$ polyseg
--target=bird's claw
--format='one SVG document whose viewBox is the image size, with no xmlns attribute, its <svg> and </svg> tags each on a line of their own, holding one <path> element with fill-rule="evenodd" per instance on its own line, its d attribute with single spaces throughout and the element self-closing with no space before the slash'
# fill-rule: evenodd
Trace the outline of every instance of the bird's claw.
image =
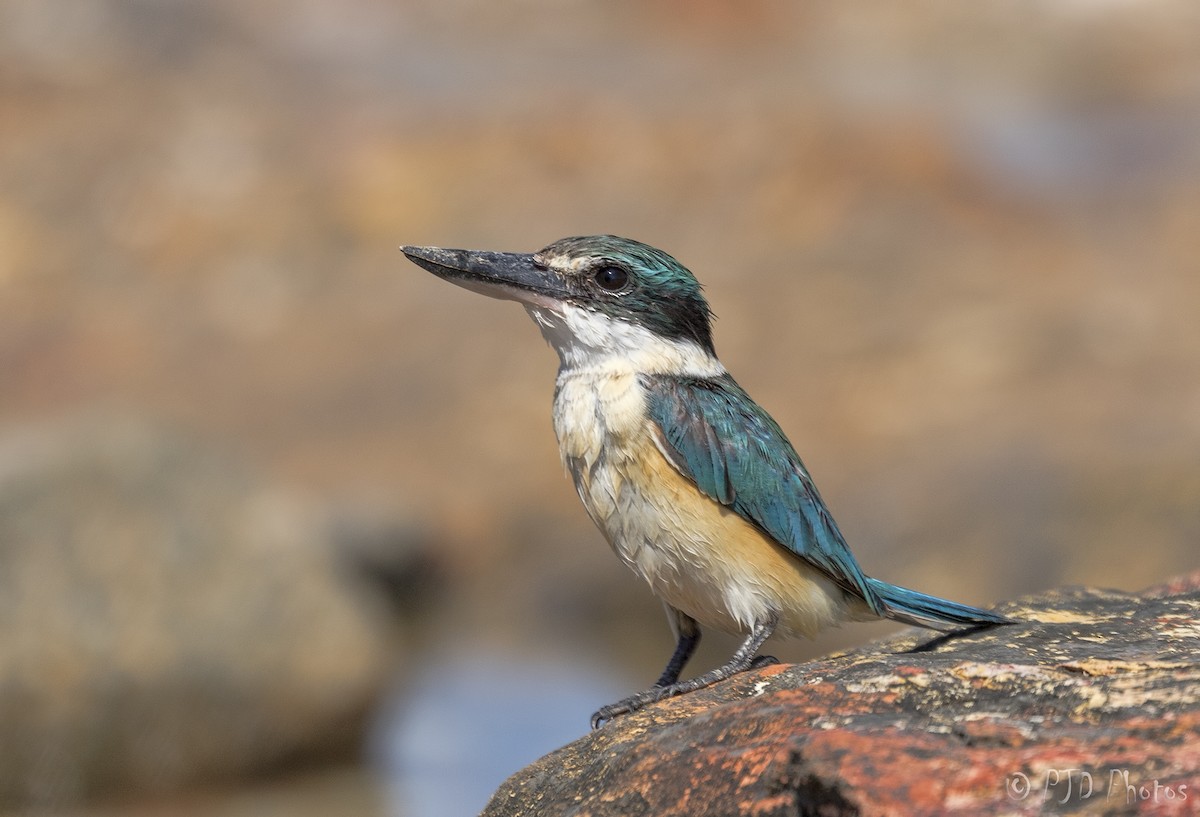
<svg viewBox="0 0 1200 817">
<path fill-rule="evenodd" d="M 686 690 L 684 684 L 673 684 L 662 686 L 655 686 L 616 702 L 602 707 L 592 714 L 590 722 L 593 731 L 618 716 L 636 711 L 651 703 L 670 697 Z"/>
<path fill-rule="evenodd" d="M 608 705 L 601 708 L 592 714 L 590 721 L 590 728 L 594 731 L 623 712 L 615 707 L 615 705 Z"/>
<path fill-rule="evenodd" d="M 781 662 L 776 657 L 769 655 L 757 655 L 751 662 L 748 669 L 757 669 L 768 666 L 779 664 Z"/>
</svg>

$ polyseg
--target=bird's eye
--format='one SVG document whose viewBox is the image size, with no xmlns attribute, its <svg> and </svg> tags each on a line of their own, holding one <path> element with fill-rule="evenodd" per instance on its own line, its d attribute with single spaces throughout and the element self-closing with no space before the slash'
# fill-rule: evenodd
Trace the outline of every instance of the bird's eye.
<svg viewBox="0 0 1200 817">
<path fill-rule="evenodd" d="M 628 282 L 628 273 L 622 268 L 615 266 L 605 266 L 600 268 L 594 273 L 593 277 L 596 283 L 602 288 L 608 291 L 616 291 L 622 289 Z"/>
</svg>

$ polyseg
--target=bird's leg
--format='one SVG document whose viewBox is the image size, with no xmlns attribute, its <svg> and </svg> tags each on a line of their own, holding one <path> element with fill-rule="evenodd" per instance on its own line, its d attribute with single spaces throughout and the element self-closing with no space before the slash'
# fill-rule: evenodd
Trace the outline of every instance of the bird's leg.
<svg viewBox="0 0 1200 817">
<path fill-rule="evenodd" d="M 701 637 L 701 632 L 695 619 L 683 612 L 664 603 L 672 630 L 676 638 L 676 648 L 661 676 L 655 683 L 654 687 L 666 687 L 677 682 L 683 668 L 695 652 Z"/>
<path fill-rule="evenodd" d="M 619 715 L 635 711 L 650 703 L 710 686 L 725 680 L 756 665 L 756 653 L 773 632 L 778 624 L 778 614 L 773 614 L 767 621 L 755 623 L 750 634 L 727 663 L 715 669 L 687 681 L 659 685 L 601 708 L 592 715 L 591 724 L 593 729 Z M 665 679 L 674 665 L 680 650 L 677 645 L 676 653 L 664 674 Z"/>
</svg>

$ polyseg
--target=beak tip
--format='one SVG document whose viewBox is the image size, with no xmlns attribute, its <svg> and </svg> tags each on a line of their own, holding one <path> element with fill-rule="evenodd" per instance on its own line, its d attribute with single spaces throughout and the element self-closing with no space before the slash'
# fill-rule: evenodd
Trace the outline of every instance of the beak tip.
<svg viewBox="0 0 1200 817">
<path fill-rule="evenodd" d="M 427 269 L 432 269 L 428 266 L 432 264 L 442 267 L 448 266 L 454 267 L 454 253 L 440 248 L 408 245 L 401 245 L 400 250 L 409 260 Z"/>
</svg>

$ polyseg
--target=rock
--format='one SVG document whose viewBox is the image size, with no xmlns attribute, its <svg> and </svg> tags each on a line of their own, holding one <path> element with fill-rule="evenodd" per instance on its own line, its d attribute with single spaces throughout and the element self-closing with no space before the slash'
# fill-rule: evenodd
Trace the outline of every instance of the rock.
<svg viewBox="0 0 1200 817">
<path fill-rule="evenodd" d="M 392 671 L 397 647 L 387 618 L 345 569 L 321 510 L 294 493 L 256 477 L 239 464 L 188 439 L 133 420 L 105 417 L 20 428 L 0 439 L 0 804 L 52 809 L 95 794 L 160 792 L 199 781 L 245 777 L 294 761 L 340 755 L 357 746 L 365 715 Z"/>
<path fill-rule="evenodd" d="M 719 686 L 666 701 L 620 719 L 532 764 L 505 782 L 483 813 L 486 817 L 688 815 L 961 815 L 1038 813 L 1195 815 L 1200 812 L 1200 576 L 1200 571 L 1138 594 L 1086 588 L 1063 588 L 1000 608 L 1024 623 L 949 638 L 918 630 L 802 665 L 774 666 L 742 674 Z"/>
</svg>

